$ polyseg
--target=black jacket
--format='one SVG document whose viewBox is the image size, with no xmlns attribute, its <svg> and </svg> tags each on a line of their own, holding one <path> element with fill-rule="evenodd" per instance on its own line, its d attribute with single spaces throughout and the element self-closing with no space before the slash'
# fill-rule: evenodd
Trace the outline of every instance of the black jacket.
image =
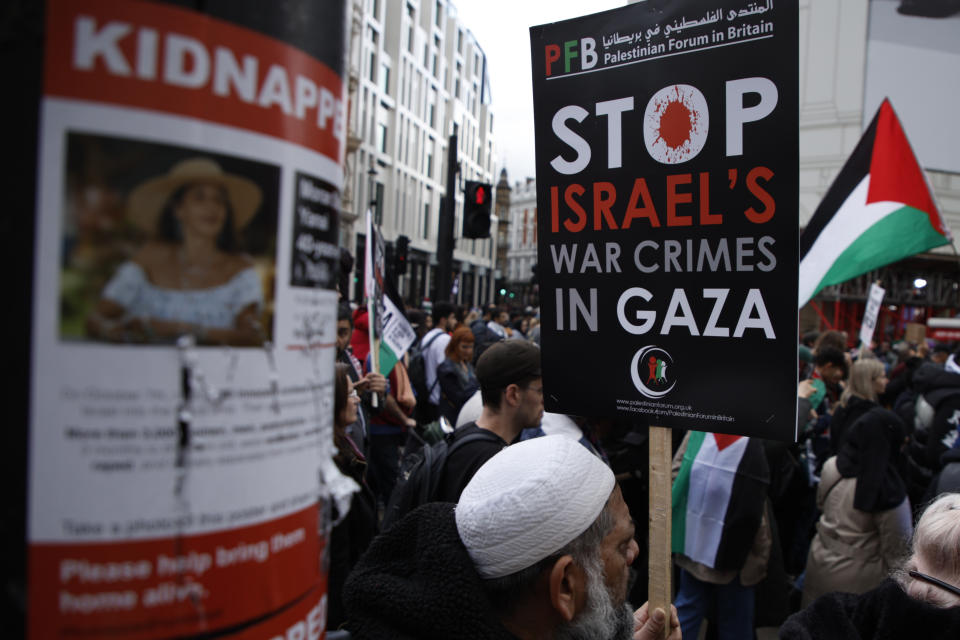
<svg viewBox="0 0 960 640">
<path fill-rule="evenodd" d="M 928 640 L 955 640 L 960 637 L 960 607 L 943 609 L 910 597 L 892 579 L 887 579 L 878 587 L 863 594 L 831 593 L 818 598 L 810 606 L 787 619 L 780 629 L 780 639 L 785 640 L 877 640 L 913 638 Z"/>
<path fill-rule="evenodd" d="M 960 411 L 960 375 L 945 370 L 930 363 L 925 363 L 915 372 L 913 378 L 914 389 L 936 410 L 933 420 L 924 430 L 916 432 L 910 446 L 910 455 L 918 463 L 934 471 L 940 470 L 940 457 L 952 444 L 951 434 L 956 428 L 957 415 Z"/>
<path fill-rule="evenodd" d="M 871 401 L 851 395 L 845 405 L 836 406 L 830 425 L 830 452 L 832 456 L 838 453 L 843 442 L 843 437 L 848 428 L 854 424 L 859 418 L 878 405 Z"/>
<path fill-rule="evenodd" d="M 454 517 L 454 503 L 429 503 L 413 511 L 376 539 L 350 575 L 345 586 L 344 599 L 348 617 L 347 627 L 355 640 L 426 640 L 456 638 L 462 640 L 517 640 L 498 621 L 482 588 L 481 580 L 458 534 Z"/>
</svg>

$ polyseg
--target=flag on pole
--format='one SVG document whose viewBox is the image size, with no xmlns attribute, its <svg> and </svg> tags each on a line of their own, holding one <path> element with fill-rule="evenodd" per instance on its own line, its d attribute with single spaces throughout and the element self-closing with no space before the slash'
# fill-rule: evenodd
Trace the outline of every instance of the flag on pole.
<svg viewBox="0 0 960 640">
<path fill-rule="evenodd" d="M 372 212 L 368 208 L 366 215 L 365 283 L 365 299 L 367 308 L 369 324 L 370 353 L 372 358 L 373 370 L 380 370 L 379 359 L 379 346 L 381 341 L 383 312 L 383 290 L 384 254 L 383 241 L 378 229 L 374 224 Z"/>
<path fill-rule="evenodd" d="M 373 222 L 373 215 L 368 209 L 367 217 L 366 287 L 367 306 L 369 317 L 372 362 L 375 369 L 385 376 L 389 375 L 399 358 L 400 360 L 416 339 L 416 334 L 405 315 L 404 306 L 395 286 L 385 268 L 384 251 L 384 242 L 378 228 Z"/>
<path fill-rule="evenodd" d="M 899 121 L 889 101 L 885 99 L 874 118 L 812 217 L 800 238 L 799 306 L 803 306 L 824 287 L 840 283 L 879 267 L 950 242 L 951 236 L 935 204 L 923 171 L 916 159 Z"/>
<path fill-rule="evenodd" d="M 385 376 L 389 374 L 398 360 L 400 360 L 416 339 L 416 334 L 412 326 L 405 316 L 404 306 L 388 273 L 384 280 L 383 313 L 382 331 L 379 352 L 379 370 Z"/>
</svg>

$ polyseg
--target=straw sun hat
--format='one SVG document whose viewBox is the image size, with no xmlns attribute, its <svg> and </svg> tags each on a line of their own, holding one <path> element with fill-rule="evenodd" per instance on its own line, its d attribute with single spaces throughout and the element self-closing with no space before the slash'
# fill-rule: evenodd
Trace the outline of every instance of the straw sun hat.
<svg viewBox="0 0 960 640">
<path fill-rule="evenodd" d="M 216 184 L 222 186 L 226 191 L 233 210 L 233 222 L 236 230 L 242 229 L 251 220 L 262 202 L 262 190 L 252 180 L 237 175 L 225 173 L 218 163 L 211 159 L 203 157 L 195 157 L 178 162 L 164 175 L 150 179 L 137 186 L 131 193 L 128 202 L 128 215 L 135 224 L 145 230 L 152 232 L 156 230 L 157 223 L 164 206 L 175 191 L 184 185 L 194 183 Z"/>
</svg>

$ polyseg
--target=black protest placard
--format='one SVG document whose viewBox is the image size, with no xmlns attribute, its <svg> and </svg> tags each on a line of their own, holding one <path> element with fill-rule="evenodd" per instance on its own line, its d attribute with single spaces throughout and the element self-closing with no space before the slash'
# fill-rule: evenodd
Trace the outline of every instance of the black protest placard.
<svg viewBox="0 0 960 640">
<path fill-rule="evenodd" d="M 635 418 L 654 425 L 791 440 L 795 439 L 798 227 L 798 11 L 792 2 L 696 1 L 650 2 L 531 29 L 536 145 L 538 226 L 545 409 L 568 414 Z"/>
</svg>

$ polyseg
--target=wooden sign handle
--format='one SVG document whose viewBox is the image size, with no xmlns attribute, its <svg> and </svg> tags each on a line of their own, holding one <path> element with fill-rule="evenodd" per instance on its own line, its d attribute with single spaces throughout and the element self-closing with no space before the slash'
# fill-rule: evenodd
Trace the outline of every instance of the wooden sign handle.
<svg viewBox="0 0 960 640">
<path fill-rule="evenodd" d="M 672 595 L 671 525 L 672 516 L 671 509 L 672 499 L 671 495 L 672 437 L 670 428 L 650 426 L 649 431 L 649 547 L 648 560 L 649 572 L 648 591 L 649 611 L 651 615 L 656 608 L 662 608 L 667 617 L 667 622 L 664 626 L 664 639 L 669 634 L 670 628 L 669 624 Z"/>
</svg>

